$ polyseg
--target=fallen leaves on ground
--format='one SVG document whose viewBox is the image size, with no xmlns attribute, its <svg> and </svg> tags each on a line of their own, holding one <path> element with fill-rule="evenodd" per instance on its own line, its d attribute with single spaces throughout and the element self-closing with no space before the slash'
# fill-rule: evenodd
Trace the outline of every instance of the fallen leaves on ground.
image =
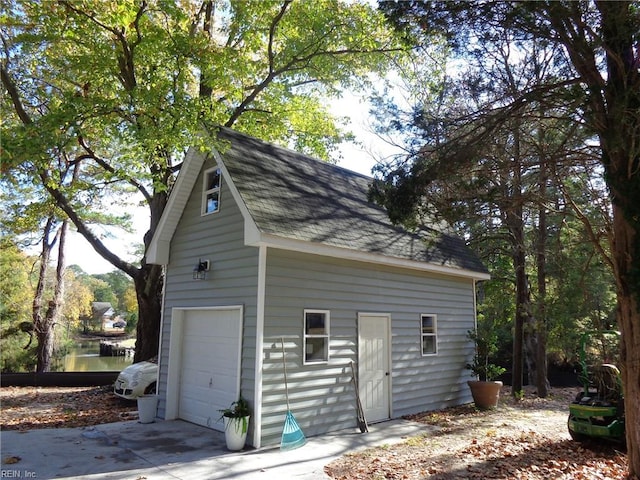
<svg viewBox="0 0 640 480">
<path fill-rule="evenodd" d="M 54 428 L 65 428 L 78 427 L 136 419 L 137 415 L 137 407 L 136 402 L 126 401 L 114 395 L 111 386 L 101 387 L 1 387 L 0 392 L 0 429 L 5 430 L 20 430 Z"/>
<path fill-rule="evenodd" d="M 425 424 L 425 433 L 396 445 L 387 445 L 344 456 L 325 467 L 325 472 L 332 478 L 338 480 L 425 480 L 484 479 L 507 480 L 611 480 L 627 478 L 628 472 L 626 456 L 616 444 L 582 444 L 571 440 L 566 429 L 568 405 L 575 396 L 576 389 L 553 389 L 549 398 L 539 399 L 530 388 L 521 401 L 513 400 L 507 389 L 503 389 L 500 406 L 493 411 L 479 411 L 472 404 L 409 416 L 410 420 Z"/>
<path fill-rule="evenodd" d="M 328 465 L 325 470 L 330 477 L 341 480 L 453 480 L 457 479 L 588 480 L 612 480 L 625 478 L 627 474 L 626 457 L 616 445 L 584 445 L 570 440 L 566 428 L 568 405 L 575 395 L 575 389 L 553 389 L 549 398 L 539 399 L 529 389 L 521 401 L 515 401 L 505 387 L 502 393 L 500 407 L 492 411 L 480 411 L 469 405 L 409 416 L 408 419 L 425 424 L 425 434 L 411 438 L 401 444 L 376 448 L 344 456 Z M 20 430 L 87 426 L 136 419 L 137 407 L 135 402 L 125 401 L 115 396 L 110 387 L 2 387 L 0 391 L 0 428 L 4 430 Z M 20 462 L 19 457 L 8 462 Z"/>
</svg>

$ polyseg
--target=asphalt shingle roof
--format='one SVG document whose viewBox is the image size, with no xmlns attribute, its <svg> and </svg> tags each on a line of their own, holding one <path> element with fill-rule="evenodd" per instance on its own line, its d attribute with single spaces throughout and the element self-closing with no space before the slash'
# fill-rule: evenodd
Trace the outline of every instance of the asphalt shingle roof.
<svg viewBox="0 0 640 480">
<path fill-rule="evenodd" d="M 487 269 L 460 238 L 432 228 L 411 232 L 392 224 L 384 208 L 368 200 L 368 191 L 372 178 L 259 140 L 223 127 L 218 137 L 229 143 L 230 147 L 222 152 L 223 161 L 235 185 L 260 231 L 266 234 L 409 260 L 486 273 Z"/>
</svg>

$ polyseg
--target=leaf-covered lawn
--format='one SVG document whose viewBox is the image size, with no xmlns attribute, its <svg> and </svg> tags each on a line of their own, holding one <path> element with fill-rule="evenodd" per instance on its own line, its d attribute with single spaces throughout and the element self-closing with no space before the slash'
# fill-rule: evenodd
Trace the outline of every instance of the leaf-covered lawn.
<svg viewBox="0 0 640 480">
<path fill-rule="evenodd" d="M 618 444 L 581 444 L 571 440 L 566 429 L 568 405 L 575 395 L 576 389 L 554 389 L 548 399 L 538 399 L 530 389 L 521 401 L 513 400 L 505 387 L 499 408 L 493 411 L 479 411 L 470 405 L 410 416 L 408 419 L 429 425 L 422 436 L 409 438 L 401 444 L 376 448 L 344 456 L 325 467 L 325 472 L 335 480 L 447 480 L 459 479 L 584 480 L 602 480 L 625 479 L 628 474 L 626 456 Z"/>
<path fill-rule="evenodd" d="M 549 399 L 539 399 L 529 392 L 522 401 L 514 401 L 504 389 L 499 409 L 487 412 L 479 411 L 469 405 L 415 415 L 407 418 L 429 426 L 424 435 L 408 439 L 402 444 L 371 449 L 342 457 L 325 467 L 326 473 L 336 480 L 442 480 L 465 479 L 580 480 L 607 480 L 624 479 L 627 475 L 626 457 L 618 445 L 583 445 L 570 440 L 566 428 L 568 404 L 576 393 L 571 389 L 554 389 Z M 0 429 L 17 430 L 86 426 L 137 419 L 137 404 L 119 399 L 113 394 L 110 387 L 5 387 L 0 389 Z"/>
<path fill-rule="evenodd" d="M 137 418 L 137 403 L 123 400 L 114 395 L 111 387 L 2 387 L 0 391 L 0 429 L 5 430 L 19 430 L 53 428 L 66 428 L 86 426 L 129 420 Z"/>
</svg>

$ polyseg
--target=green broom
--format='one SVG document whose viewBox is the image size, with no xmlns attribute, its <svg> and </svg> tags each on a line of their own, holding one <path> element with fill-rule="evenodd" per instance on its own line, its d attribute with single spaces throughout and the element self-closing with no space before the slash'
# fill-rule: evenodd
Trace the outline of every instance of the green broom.
<svg viewBox="0 0 640 480">
<path fill-rule="evenodd" d="M 289 402 L 285 355 L 284 338 L 282 338 L 283 366 L 284 370 L 285 390 L 287 409 L 281 441 L 281 450 L 290 450 L 301 447 L 306 443 L 306 439 L 302 431 L 297 423 L 293 414 L 290 409 Z"/>
</svg>

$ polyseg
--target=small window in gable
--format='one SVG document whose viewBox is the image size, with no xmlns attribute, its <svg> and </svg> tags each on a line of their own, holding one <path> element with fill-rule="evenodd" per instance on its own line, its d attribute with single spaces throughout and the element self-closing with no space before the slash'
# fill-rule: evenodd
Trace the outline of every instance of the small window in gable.
<svg viewBox="0 0 640 480">
<path fill-rule="evenodd" d="M 428 355 L 433 355 L 437 354 L 437 319 L 435 315 L 422 314 L 421 317 L 421 332 L 422 354 L 423 356 Z"/>
<path fill-rule="evenodd" d="M 215 167 L 216 168 L 209 169 L 204 172 L 203 199 L 202 200 L 202 215 L 210 214 L 219 211 L 220 201 L 221 171 L 219 168 Z"/>
<path fill-rule="evenodd" d="M 329 359 L 329 333 L 330 315 L 329 311 L 321 310 L 304 310 L 304 364 L 326 363 Z"/>
</svg>

